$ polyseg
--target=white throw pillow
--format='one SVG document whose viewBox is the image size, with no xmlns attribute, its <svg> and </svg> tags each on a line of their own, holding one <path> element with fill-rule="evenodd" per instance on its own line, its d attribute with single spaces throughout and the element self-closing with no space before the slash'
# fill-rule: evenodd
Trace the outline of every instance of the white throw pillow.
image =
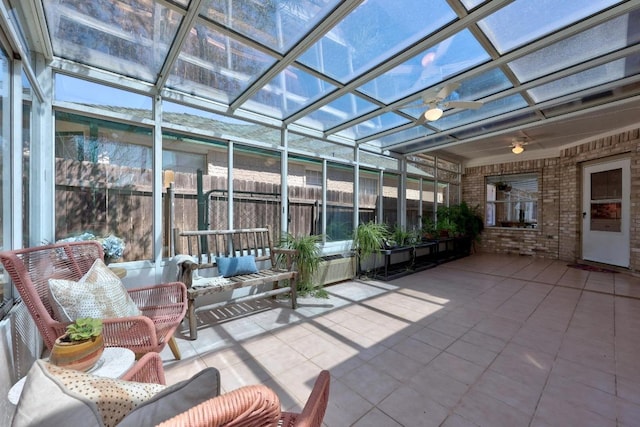
<svg viewBox="0 0 640 427">
<path fill-rule="evenodd" d="M 220 378 L 218 369 L 208 367 L 197 373 L 190 378 L 170 386 L 147 383 L 142 383 L 99 377 L 88 373 L 61 368 L 38 359 L 29 371 L 13 420 L 12 427 L 99 427 L 110 426 L 135 427 L 158 424 L 218 395 L 220 390 Z"/>
<path fill-rule="evenodd" d="M 111 427 L 116 425 L 131 412 L 146 401 L 167 388 L 163 385 L 133 382 L 96 376 L 83 372 L 59 367 L 38 359 L 29 371 L 12 423 L 13 427 L 33 426 L 44 427 Z"/>
<path fill-rule="evenodd" d="M 107 267 L 101 259 L 97 259 L 89 270 L 78 282 L 64 279 L 49 279 L 49 289 L 51 305 L 58 321 L 67 322 L 86 317 L 101 318 L 113 318 L 135 316 L 142 314 L 127 292 L 119 277 Z"/>
</svg>

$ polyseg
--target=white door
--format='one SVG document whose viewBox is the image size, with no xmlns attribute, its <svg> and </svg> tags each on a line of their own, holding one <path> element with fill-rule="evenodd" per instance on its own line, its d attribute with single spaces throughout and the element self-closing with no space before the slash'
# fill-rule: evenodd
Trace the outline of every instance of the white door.
<svg viewBox="0 0 640 427">
<path fill-rule="evenodd" d="M 583 167 L 582 258 L 586 260 L 624 267 L 629 267 L 630 253 L 630 159 L 625 159 L 591 165 Z"/>
</svg>

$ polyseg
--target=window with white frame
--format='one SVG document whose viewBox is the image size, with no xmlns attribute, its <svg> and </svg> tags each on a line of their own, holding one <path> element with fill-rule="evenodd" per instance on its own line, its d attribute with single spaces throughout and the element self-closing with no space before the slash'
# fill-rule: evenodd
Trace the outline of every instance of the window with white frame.
<svg viewBox="0 0 640 427">
<path fill-rule="evenodd" d="M 535 173 L 492 176 L 486 177 L 486 202 L 485 225 L 489 227 L 532 228 L 538 228 L 538 218 L 539 176 Z"/>
</svg>

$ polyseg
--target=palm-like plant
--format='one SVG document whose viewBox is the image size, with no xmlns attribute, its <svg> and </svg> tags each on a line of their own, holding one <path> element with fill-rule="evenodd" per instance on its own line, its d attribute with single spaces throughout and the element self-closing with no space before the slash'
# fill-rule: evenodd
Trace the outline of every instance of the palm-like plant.
<svg viewBox="0 0 640 427">
<path fill-rule="evenodd" d="M 389 237 L 389 231 L 387 225 L 371 221 L 367 223 L 359 224 L 354 233 L 353 244 L 353 248 L 358 259 L 358 268 L 359 272 L 362 272 L 362 260 L 367 258 L 371 255 L 375 253 L 383 247 L 385 239 Z"/>
<path fill-rule="evenodd" d="M 312 277 L 317 270 L 321 261 L 321 254 L 318 244 L 321 240 L 321 236 L 317 235 L 303 236 L 294 236 L 288 233 L 285 237 L 281 239 L 280 246 L 283 248 L 297 250 L 294 259 L 298 273 L 297 291 L 302 295 L 310 294 L 316 297 L 327 297 L 326 291 L 317 287 L 312 281 Z"/>
</svg>

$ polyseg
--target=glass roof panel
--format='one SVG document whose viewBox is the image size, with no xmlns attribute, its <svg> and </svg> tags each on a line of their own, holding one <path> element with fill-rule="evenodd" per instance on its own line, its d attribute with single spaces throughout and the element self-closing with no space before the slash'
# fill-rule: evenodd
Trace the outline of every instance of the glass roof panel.
<svg viewBox="0 0 640 427">
<path fill-rule="evenodd" d="M 502 54 L 578 21 L 619 2 L 619 0 L 591 0 L 587 2 L 583 0 L 517 0 L 478 22 L 479 26 L 499 52 Z"/>
<path fill-rule="evenodd" d="M 513 116 L 509 116 L 509 118 L 500 119 L 482 123 L 477 126 L 455 132 L 450 135 L 457 139 L 469 138 L 485 134 L 502 129 L 532 122 L 538 120 L 539 118 L 535 112 L 527 112 Z"/>
<path fill-rule="evenodd" d="M 247 102 L 243 104 L 242 108 L 282 120 L 292 114 L 307 106 L 321 96 L 334 91 L 336 87 L 294 66 L 289 66 L 275 77 L 272 81 L 265 85 Z"/>
<path fill-rule="evenodd" d="M 639 53 L 592 68 L 551 82 L 531 89 L 527 91 L 536 102 L 541 102 L 592 87 L 598 86 L 615 80 L 639 73 L 640 71 L 640 53 Z"/>
<path fill-rule="evenodd" d="M 208 137 L 224 140 L 234 139 L 239 140 L 257 141 L 264 144 L 265 143 L 275 147 L 280 146 L 281 136 L 281 130 L 261 125 L 198 109 L 167 101 L 163 101 L 163 123 L 173 124 L 190 131 L 197 129 L 204 131 Z"/>
<path fill-rule="evenodd" d="M 201 96 L 229 104 L 274 63 L 276 59 L 214 30 L 198 22 L 189 34 L 184 44 L 180 54 L 167 81 L 168 86 Z"/>
<path fill-rule="evenodd" d="M 290 133 L 288 142 L 289 148 L 300 150 L 324 157 L 331 157 L 342 160 L 350 161 L 354 161 L 354 148 L 318 139 L 292 133 Z"/>
<path fill-rule="evenodd" d="M 436 84 L 452 76 L 490 59 L 487 53 L 469 31 L 465 29 L 448 39 L 425 51 L 387 72 L 360 87 L 359 90 L 387 104 L 419 91 Z"/>
<path fill-rule="evenodd" d="M 378 106 L 358 96 L 349 93 L 324 106 L 320 109 L 323 113 L 322 120 L 324 130 L 327 130 L 374 110 Z M 315 111 L 310 117 L 316 117 Z"/>
<path fill-rule="evenodd" d="M 434 133 L 434 131 L 423 126 L 414 126 L 414 127 L 379 138 L 378 140 L 382 147 L 386 147 L 406 141 L 409 141 L 418 138 L 424 137 Z"/>
<path fill-rule="evenodd" d="M 461 1 L 467 10 L 470 10 L 486 2 L 488 0 L 461 0 Z"/>
<path fill-rule="evenodd" d="M 284 53 L 298 42 L 338 4 L 338 0 L 309 0 L 287 1 L 245 1 L 209 0 L 200 11 L 201 15 L 205 16 L 209 19 L 231 28 L 237 32 L 259 42 L 280 53 Z"/>
<path fill-rule="evenodd" d="M 373 165 L 385 169 L 390 169 L 395 170 L 399 169 L 399 163 L 397 159 L 371 153 L 361 150 L 359 154 L 360 159 L 359 159 L 361 163 Z"/>
<path fill-rule="evenodd" d="M 349 138 L 360 139 L 396 127 L 409 123 L 409 120 L 395 113 L 389 112 L 375 117 L 371 119 L 361 122 L 342 131 L 336 134 Z"/>
<path fill-rule="evenodd" d="M 455 142 L 456 140 L 450 136 L 446 135 L 441 135 L 429 139 L 428 141 L 418 141 L 399 147 L 397 151 L 401 153 L 408 153 L 413 151 L 422 150 L 429 148 L 445 145 L 449 143 Z"/>
<path fill-rule="evenodd" d="M 502 98 L 486 103 L 480 108 L 476 110 L 464 110 L 444 117 L 436 121 L 429 122 L 429 125 L 440 130 L 444 130 L 449 129 L 477 121 L 500 114 L 526 107 L 528 104 L 520 94 L 516 94 Z"/>
<path fill-rule="evenodd" d="M 375 104 L 369 102 L 358 96 L 347 94 L 334 101 L 311 112 L 306 116 L 296 121 L 295 123 L 305 126 L 325 131 L 330 129 L 353 118 L 371 111 L 377 107 Z M 350 134 L 351 138 L 353 138 L 353 134 Z"/>
<path fill-rule="evenodd" d="M 475 77 L 460 82 L 460 86 L 449 95 L 445 100 L 476 100 L 512 87 L 511 81 L 506 76 L 499 68 L 495 68 Z M 419 99 L 414 102 L 401 109 L 404 112 L 417 118 L 425 112 L 426 107 L 423 99 Z"/>
<path fill-rule="evenodd" d="M 83 0 L 43 0 L 49 30 L 55 55 L 91 65 L 126 76 L 133 77 L 149 82 L 155 82 L 183 16 L 177 12 L 151 0 L 95 0 L 90 2 Z"/>
<path fill-rule="evenodd" d="M 526 82 L 548 74 L 637 43 L 640 41 L 640 16 L 637 12 L 620 16 L 581 33 L 560 41 L 509 63 L 510 67 L 521 82 Z"/>
<path fill-rule="evenodd" d="M 444 0 L 431 0 L 426 8 L 424 0 L 367 0 L 353 11 L 299 58 L 302 63 L 316 70 L 344 83 L 371 69 L 401 50 L 457 18 L 454 12 Z"/>
</svg>

